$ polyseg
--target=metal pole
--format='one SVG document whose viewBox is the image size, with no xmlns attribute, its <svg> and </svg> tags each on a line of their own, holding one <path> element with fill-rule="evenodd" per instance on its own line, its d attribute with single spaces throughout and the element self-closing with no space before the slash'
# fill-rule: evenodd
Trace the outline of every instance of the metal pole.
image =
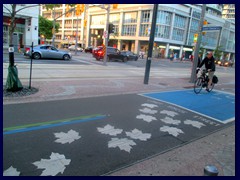
<svg viewBox="0 0 240 180">
<path fill-rule="evenodd" d="M 106 20 L 106 26 L 105 30 L 107 33 L 107 37 L 106 35 L 104 44 L 106 48 L 104 58 L 104 63 L 102 64 L 106 65 L 107 59 L 107 54 L 108 40 L 108 34 L 109 34 L 108 30 L 109 22 L 109 18 L 110 4 L 107 4 L 107 10 L 106 8 L 107 12 L 106 17 L 107 15 Z"/>
<path fill-rule="evenodd" d="M 202 33 L 203 23 L 205 15 L 206 8 L 206 4 L 203 4 L 202 9 L 201 15 L 199 28 L 198 31 L 198 37 L 195 50 L 194 51 L 194 57 L 193 61 L 192 70 L 191 76 L 190 83 L 194 83 L 196 79 L 196 71 L 198 60 L 198 56 L 201 43 L 202 39 Z"/>
<path fill-rule="evenodd" d="M 156 24 L 157 14 L 158 8 L 158 4 L 154 4 L 153 12 L 152 21 L 151 27 L 150 38 L 148 48 L 149 46 L 148 51 L 148 53 L 147 58 L 145 70 L 144 83 L 144 84 L 148 84 L 150 71 L 151 62 L 153 47 L 154 40 L 155 30 Z"/>
<path fill-rule="evenodd" d="M 56 21 L 55 16 L 55 7 L 54 5 L 53 12 L 53 32 L 52 41 L 52 45 L 55 46 L 55 25 Z"/>
<path fill-rule="evenodd" d="M 77 23 L 76 32 L 75 45 L 75 55 L 77 55 L 77 50 L 78 36 L 78 14 L 77 17 Z"/>
<path fill-rule="evenodd" d="M 32 47 L 31 54 L 31 59 L 30 70 L 30 74 L 29 85 L 29 89 L 31 89 L 31 85 L 32 71 L 32 65 L 33 57 L 32 59 L 33 51 L 33 41 L 32 44 L 31 49 Z"/>
</svg>

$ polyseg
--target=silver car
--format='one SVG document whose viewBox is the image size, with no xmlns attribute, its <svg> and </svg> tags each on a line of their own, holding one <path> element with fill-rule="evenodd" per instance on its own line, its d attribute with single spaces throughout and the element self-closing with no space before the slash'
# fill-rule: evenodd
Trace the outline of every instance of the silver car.
<svg viewBox="0 0 240 180">
<path fill-rule="evenodd" d="M 34 46 L 33 49 L 33 55 L 31 52 L 32 50 L 32 48 L 28 48 L 28 50 L 23 54 L 26 56 L 30 57 L 31 55 L 32 54 L 32 57 L 35 59 L 39 59 L 43 58 L 47 59 L 48 58 L 53 59 L 57 59 L 70 60 L 72 57 L 71 53 L 67 51 L 59 50 L 56 48 L 50 45 L 37 45 L 39 46 Z"/>
<path fill-rule="evenodd" d="M 67 48 L 71 51 L 75 51 L 75 45 L 71 45 L 71 46 Z M 77 48 L 77 52 L 78 51 L 82 52 L 84 50 L 82 48 L 78 46 Z"/>
</svg>

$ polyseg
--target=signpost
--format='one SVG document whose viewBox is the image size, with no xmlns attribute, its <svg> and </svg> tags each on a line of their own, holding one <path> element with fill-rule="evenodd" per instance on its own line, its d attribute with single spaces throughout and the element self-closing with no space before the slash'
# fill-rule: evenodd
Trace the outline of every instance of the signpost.
<svg viewBox="0 0 240 180">
<path fill-rule="evenodd" d="M 220 30 L 223 28 L 220 26 L 213 26 L 211 27 L 202 27 L 202 31 L 209 31 Z"/>
</svg>

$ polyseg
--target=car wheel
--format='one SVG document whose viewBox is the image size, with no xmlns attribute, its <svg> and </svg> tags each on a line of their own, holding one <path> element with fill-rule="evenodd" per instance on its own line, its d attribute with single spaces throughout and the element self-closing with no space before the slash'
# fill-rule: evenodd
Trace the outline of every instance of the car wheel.
<svg viewBox="0 0 240 180">
<path fill-rule="evenodd" d="M 123 62 L 127 62 L 128 58 L 127 60 L 127 57 L 124 57 L 123 60 Z"/>
<path fill-rule="evenodd" d="M 138 59 L 138 57 L 136 57 L 135 60 L 136 62 Z"/>
<path fill-rule="evenodd" d="M 38 53 L 34 53 L 33 56 L 34 59 L 40 59 L 41 57 L 42 56 Z"/>
<path fill-rule="evenodd" d="M 70 60 L 70 56 L 66 54 L 63 56 L 64 61 L 65 60 Z"/>
</svg>

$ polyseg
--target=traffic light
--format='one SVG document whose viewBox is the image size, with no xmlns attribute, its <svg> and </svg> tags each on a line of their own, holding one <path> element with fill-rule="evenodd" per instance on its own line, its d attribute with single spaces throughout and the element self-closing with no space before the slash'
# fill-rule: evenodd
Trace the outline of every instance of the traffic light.
<svg viewBox="0 0 240 180">
<path fill-rule="evenodd" d="M 76 14 L 78 17 L 81 13 L 81 8 L 80 4 L 77 4 L 76 10 Z"/>
<path fill-rule="evenodd" d="M 70 10 L 69 5 L 67 5 L 66 10 L 66 17 L 69 17 L 70 13 L 68 11 Z"/>
<path fill-rule="evenodd" d="M 87 20 L 84 20 L 84 27 L 87 27 Z"/>
<path fill-rule="evenodd" d="M 208 25 L 208 24 L 207 20 L 204 20 L 203 25 Z"/>
<path fill-rule="evenodd" d="M 118 4 L 113 4 L 113 9 L 117 9 L 118 8 Z"/>
<path fill-rule="evenodd" d="M 83 13 L 85 9 L 85 5 L 83 4 L 81 4 L 81 13 Z"/>
<path fill-rule="evenodd" d="M 198 36 L 197 32 L 195 35 L 194 33 L 194 42 L 197 42 Z"/>
<path fill-rule="evenodd" d="M 111 22 L 109 25 L 109 33 L 115 33 L 115 27 Z"/>
</svg>

